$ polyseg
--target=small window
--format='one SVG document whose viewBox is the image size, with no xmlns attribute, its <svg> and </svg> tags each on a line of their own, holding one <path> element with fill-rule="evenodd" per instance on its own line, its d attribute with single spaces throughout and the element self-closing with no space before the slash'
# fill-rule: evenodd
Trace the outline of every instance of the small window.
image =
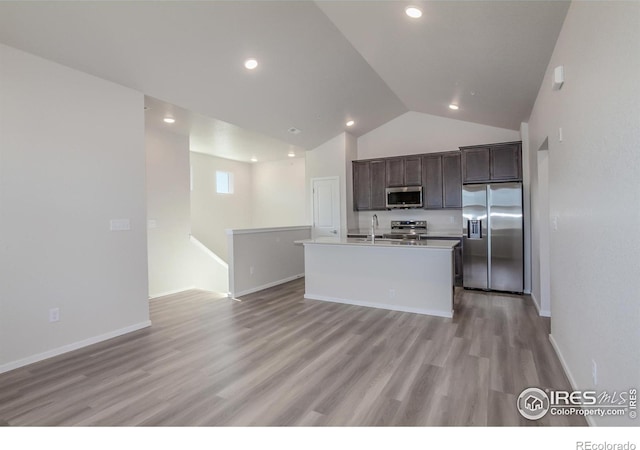
<svg viewBox="0 0 640 450">
<path fill-rule="evenodd" d="M 216 171 L 216 192 L 223 194 L 233 194 L 233 174 L 229 172 Z"/>
</svg>

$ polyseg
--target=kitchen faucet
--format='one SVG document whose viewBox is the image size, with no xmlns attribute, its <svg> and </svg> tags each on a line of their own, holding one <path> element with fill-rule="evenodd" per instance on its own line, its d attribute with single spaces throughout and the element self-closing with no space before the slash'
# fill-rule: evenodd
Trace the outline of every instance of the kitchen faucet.
<svg viewBox="0 0 640 450">
<path fill-rule="evenodd" d="M 371 225 L 371 239 L 372 243 L 375 243 L 375 235 L 376 227 L 380 225 L 379 224 L 377 214 L 375 214 L 372 216 Z"/>
</svg>

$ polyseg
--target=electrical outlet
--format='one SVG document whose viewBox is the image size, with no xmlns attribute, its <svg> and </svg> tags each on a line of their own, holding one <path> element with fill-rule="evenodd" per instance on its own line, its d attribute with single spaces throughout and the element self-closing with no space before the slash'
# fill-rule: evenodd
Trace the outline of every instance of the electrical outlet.
<svg viewBox="0 0 640 450">
<path fill-rule="evenodd" d="M 251 265 L 249 269 L 250 275 L 253 275 L 254 273 L 254 267 L 252 266 Z"/>
<path fill-rule="evenodd" d="M 396 295 L 396 293 L 395 289 L 389 289 L 389 299 L 394 299 Z"/>
<path fill-rule="evenodd" d="M 59 308 L 51 308 L 49 311 L 49 322 L 58 322 L 60 319 L 60 313 Z"/>
<path fill-rule="evenodd" d="M 592 374 L 593 382 L 594 386 L 597 386 L 597 364 L 594 359 L 593 361 L 592 359 Z"/>
<path fill-rule="evenodd" d="M 553 231 L 558 231 L 558 227 L 559 215 L 558 217 L 557 215 L 552 218 L 552 225 Z"/>
</svg>

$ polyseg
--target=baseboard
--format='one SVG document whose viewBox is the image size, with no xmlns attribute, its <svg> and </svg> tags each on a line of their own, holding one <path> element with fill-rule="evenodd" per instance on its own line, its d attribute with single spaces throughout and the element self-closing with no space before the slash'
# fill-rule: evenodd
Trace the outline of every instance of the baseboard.
<svg viewBox="0 0 640 450">
<path fill-rule="evenodd" d="M 573 390 L 575 391 L 580 390 L 573 376 L 559 347 L 552 334 L 549 334 L 549 339 L 552 346 L 560 362 L 564 372 L 568 379 Z M 595 422 L 593 416 L 585 415 L 585 418 L 589 426 L 597 426 Z"/>
<path fill-rule="evenodd" d="M 300 274 L 289 277 L 252 288 L 235 293 L 231 293 L 230 297 L 235 298 L 242 297 L 242 296 L 250 294 L 266 289 L 282 284 L 304 277 L 304 273 Z"/>
<path fill-rule="evenodd" d="M 153 300 L 157 298 L 176 294 L 181 293 L 188 290 L 197 289 L 195 286 L 191 286 L 187 287 L 175 290 L 159 293 L 150 294 L 149 296 L 149 300 Z"/>
<path fill-rule="evenodd" d="M 358 306 L 362 306 L 388 310 L 413 313 L 449 318 L 453 318 L 453 311 L 449 312 L 449 313 L 441 311 L 407 307 L 387 304 L 375 303 L 346 299 L 336 298 L 306 293 L 305 293 L 304 298 L 306 299 L 323 301 Z"/>
<path fill-rule="evenodd" d="M 0 366 L 0 374 L 47 359 L 75 350 L 104 341 L 151 326 L 151 321 L 149 320 L 126 327 L 80 341 L 60 347 L 35 355 L 5 364 Z"/>
<path fill-rule="evenodd" d="M 539 316 L 544 317 L 551 317 L 551 312 L 548 310 L 542 310 L 537 299 L 533 293 L 532 291 L 529 295 L 531 296 L 533 302 L 535 307 L 538 312 Z"/>
</svg>

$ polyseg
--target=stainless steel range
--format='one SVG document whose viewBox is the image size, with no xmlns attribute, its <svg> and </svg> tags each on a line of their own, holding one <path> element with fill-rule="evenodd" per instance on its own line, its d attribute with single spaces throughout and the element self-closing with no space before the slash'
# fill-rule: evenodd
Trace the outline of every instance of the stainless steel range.
<svg viewBox="0 0 640 450">
<path fill-rule="evenodd" d="M 404 220 L 402 221 L 391 221 L 391 232 L 388 234 L 384 234 L 383 237 L 389 239 L 396 239 L 413 240 L 426 239 L 427 227 L 427 221 L 422 221 Z"/>
</svg>

